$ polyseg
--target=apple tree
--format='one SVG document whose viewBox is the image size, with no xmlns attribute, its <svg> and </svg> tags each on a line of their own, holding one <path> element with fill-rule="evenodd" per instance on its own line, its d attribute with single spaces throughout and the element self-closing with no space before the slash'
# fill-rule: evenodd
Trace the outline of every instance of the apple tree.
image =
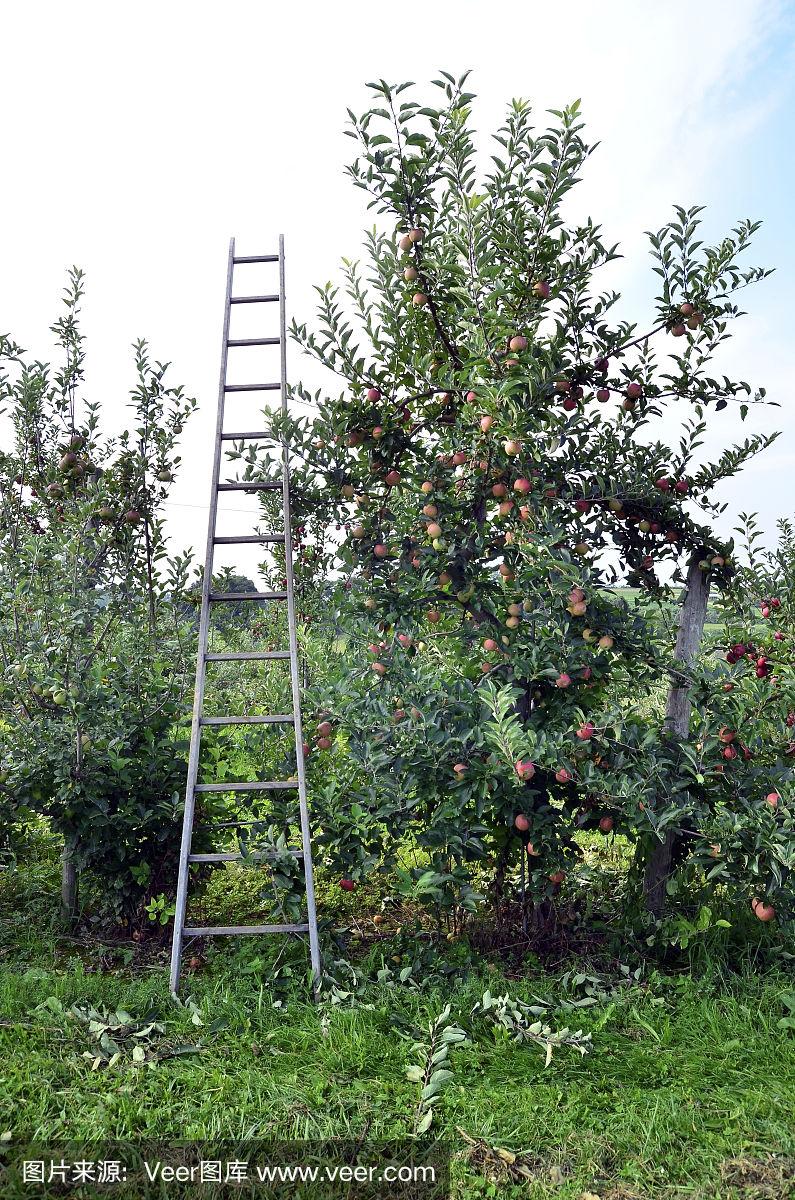
<svg viewBox="0 0 795 1200">
<path fill-rule="evenodd" d="M 152 362 L 145 342 L 135 344 L 136 384 L 131 394 L 132 426 L 113 439 L 102 434 L 100 404 L 82 398 L 85 352 L 78 316 L 84 278 L 77 269 L 71 271 L 62 314 L 53 327 L 63 358 L 59 367 L 32 360 L 7 336 L 0 339 L 0 407 L 12 437 L 0 458 L 0 589 L 0 660 L 0 744 L 2 804 L 7 811 L 44 815 L 65 841 L 64 906 L 71 913 L 76 901 L 75 873 L 84 867 L 100 878 L 117 909 L 129 916 L 145 893 L 159 890 L 174 868 L 185 770 L 182 748 L 186 694 L 194 637 L 175 598 L 185 587 L 189 563 L 167 557 L 162 511 L 178 461 L 178 439 L 196 403 L 166 381 L 166 366 Z"/>
<path fill-rule="evenodd" d="M 761 535 L 753 516 L 743 516 L 741 532 L 745 553 L 732 584 L 719 598 L 720 631 L 707 639 L 700 678 L 693 691 L 694 709 L 693 748 L 702 785 L 707 783 L 712 803 L 704 818 L 701 838 L 693 839 L 693 865 L 719 884 L 743 879 L 748 885 L 748 902 L 754 915 L 763 922 L 773 920 L 779 908 L 792 911 L 792 882 L 795 869 L 795 790 L 795 658 L 793 654 L 793 615 L 795 600 L 795 532 L 790 521 L 780 520 L 778 544 L 770 550 L 760 547 Z"/>
<path fill-rule="evenodd" d="M 477 882 L 489 877 L 499 898 L 508 874 L 526 879 L 537 905 L 555 893 L 569 868 L 582 862 L 581 831 L 622 832 L 633 841 L 649 907 L 659 912 L 675 843 L 700 804 L 689 752 L 689 715 L 703 620 L 694 607 L 712 586 L 726 588 L 737 570 L 733 546 L 714 531 L 721 508 L 714 490 L 773 439 L 754 435 L 706 463 L 698 457 L 707 425 L 732 403 L 744 415 L 765 393 L 712 372 L 710 363 L 740 314 L 735 295 L 767 272 L 737 265 L 757 227 L 746 221 L 712 247 L 699 239 L 700 209 L 681 210 L 649 240 L 659 286 L 652 317 L 642 325 L 620 318 L 620 294 L 601 283 L 617 253 L 592 220 L 567 221 L 566 199 L 589 156 L 577 103 L 554 113 L 550 128 L 536 132 L 528 103 L 512 102 L 485 175 L 478 174 L 467 79 L 443 75 L 438 108 L 417 103 L 408 85 L 370 84 L 376 102 L 348 130 L 358 149 L 347 173 L 381 220 L 366 236 L 366 262 L 345 260 L 342 286 L 321 286 L 315 328 L 294 324 L 292 334 L 308 354 L 345 384 L 337 396 L 299 386 L 295 395 L 316 406 L 316 416 L 273 423 L 294 449 L 293 510 L 311 556 L 299 560 L 299 577 L 319 595 L 338 579 L 334 636 L 349 668 L 318 703 L 320 724 L 346 733 L 321 786 L 322 838 L 347 881 L 390 861 L 437 910 L 474 907 Z M 685 584 L 688 643 L 674 646 L 660 617 Z M 277 455 L 266 445 L 244 463 L 243 479 L 277 474 Z M 641 711 L 665 683 L 672 685 L 666 726 Z M 405 866 L 406 844 L 417 848 L 416 865 Z M 680 440 L 670 445 L 660 435 L 673 426 Z"/>
</svg>

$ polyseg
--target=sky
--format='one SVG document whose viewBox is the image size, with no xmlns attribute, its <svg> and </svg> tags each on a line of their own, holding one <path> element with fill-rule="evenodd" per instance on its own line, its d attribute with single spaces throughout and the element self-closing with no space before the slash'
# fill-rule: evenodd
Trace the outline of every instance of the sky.
<svg viewBox="0 0 795 1200">
<path fill-rule="evenodd" d="M 661 5 L 654 0 L 571 0 L 555 5 L 528 0 L 435 0 L 407 18 L 407 7 L 387 1 L 289 5 L 138 0 L 136 5 L 30 0 L 3 8 L 0 110 L 5 116 L 0 199 L 0 328 L 41 360 L 52 355 L 51 333 L 68 267 L 76 263 L 87 273 L 83 323 L 88 345 L 86 396 L 104 403 L 110 428 L 121 429 L 133 377 L 132 341 L 141 336 L 200 404 L 182 443 L 184 462 L 167 511 L 173 548 L 204 548 L 228 241 L 234 234 L 239 254 L 270 253 L 285 234 L 289 315 L 312 322 L 314 285 L 339 277 L 340 259 L 357 256 L 371 215 L 343 173 L 354 143 L 344 136 L 347 106 L 362 112 L 369 102 L 366 79 L 412 80 L 424 86 L 443 69 L 458 75 L 471 67 L 477 127 L 485 135 L 497 127 L 512 96 L 529 97 L 538 115 L 580 97 L 589 140 L 600 142 L 572 203 L 602 223 L 607 242 L 620 242 L 625 257 L 613 272 L 629 309 L 643 326 L 655 285 L 643 232 L 666 223 L 673 204 L 704 204 L 706 237 L 715 239 L 746 215 L 765 222 L 747 262 L 777 268 L 770 279 L 744 295 L 745 317 L 722 361 L 727 373 L 763 386 L 781 407 L 754 410 L 743 427 L 730 409 L 711 417 L 710 446 L 759 430 L 783 429 L 779 442 L 724 489 L 727 532 L 739 511 L 756 511 L 768 536 L 779 517 L 793 514 L 795 442 L 791 403 L 795 249 L 790 216 L 795 185 L 795 5 L 777 0 L 702 0 L 697 6 Z M 290 378 L 315 378 L 295 345 L 289 349 Z"/>
</svg>

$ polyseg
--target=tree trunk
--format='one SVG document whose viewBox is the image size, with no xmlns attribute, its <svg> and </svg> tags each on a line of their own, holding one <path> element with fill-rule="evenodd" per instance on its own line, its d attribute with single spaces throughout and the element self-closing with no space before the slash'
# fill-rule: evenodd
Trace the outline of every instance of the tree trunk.
<svg viewBox="0 0 795 1200">
<path fill-rule="evenodd" d="M 74 921 L 77 914 L 78 904 L 78 876 L 73 857 L 73 843 L 66 840 L 61 858 L 61 890 L 60 913 L 62 922 L 67 925 L 71 925 Z"/>
<path fill-rule="evenodd" d="M 695 553 L 690 561 L 686 582 L 686 590 L 681 609 L 675 651 L 676 659 L 688 666 L 692 663 L 699 648 L 705 623 L 709 591 L 708 574 L 699 569 L 700 553 Z M 662 842 L 656 842 L 650 853 L 644 876 L 644 897 L 647 910 L 657 918 L 662 917 L 666 896 L 666 886 L 671 870 L 672 854 L 677 838 L 676 830 L 669 830 Z M 666 706 L 665 726 L 684 739 L 689 733 L 691 706 L 687 687 L 674 683 L 669 690 Z"/>
</svg>

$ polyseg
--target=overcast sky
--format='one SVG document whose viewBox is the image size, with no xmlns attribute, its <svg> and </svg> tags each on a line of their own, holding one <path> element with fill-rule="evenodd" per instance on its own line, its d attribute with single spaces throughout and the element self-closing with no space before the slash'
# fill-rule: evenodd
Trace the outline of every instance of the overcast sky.
<svg viewBox="0 0 795 1200">
<path fill-rule="evenodd" d="M 794 508 L 795 444 L 791 413 L 795 250 L 792 231 L 795 8 L 776 0 L 703 0 L 697 5 L 661 5 L 654 0 L 563 0 L 559 3 L 438 0 L 414 10 L 394 3 L 215 3 L 140 0 L 134 5 L 78 0 L 68 4 L 28 0 L 3 6 L 0 105 L 4 124 L 0 235 L 0 327 L 41 359 L 52 353 L 50 333 L 68 265 L 79 264 L 87 274 L 84 324 L 89 350 L 87 395 L 105 401 L 118 428 L 133 380 L 130 344 L 136 336 L 149 339 L 155 357 L 173 362 L 173 378 L 198 397 L 201 406 L 184 444 L 185 465 L 168 512 L 175 545 L 203 548 L 228 238 L 234 233 L 241 253 L 271 252 L 281 231 L 286 235 L 290 312 L 304 321 L 312 316 L 312 285 L 336 277 L 340 257 L 357 255 L 369 214 L 342 172 L 354 143 L 343 135 L 346 106 L 360 112 L 368 102 L 367 79 L 428 81 L 442 68 L 457 74 L 472 67 L 478 129 L 495 129 L 511 96 L 529 97 L 539 113 L 580 97 L 591 140 L 601 142 L 576 197 L 627 255 L 615 278 L 642 323 L 654 285 L 642 232 L 667 221 L 672 203 L 707 205 L 707 234 L 715 237 L 745 215 L 765 221 L 751 260 L 778 268 L 773 278 L 745 295 L 749 312 L 726 359 L 727 371 L 766 387 L 782 407 L 754 414 L 752 429 L 784 428 L 781 441 L 724 492 L 733 512 L 758 509 L 767 529 Z M 721 415 L 720 440 L 735 427 L 728 411 Z M 293 347 L 290 375 L 308 374 Z"/>
</svg>

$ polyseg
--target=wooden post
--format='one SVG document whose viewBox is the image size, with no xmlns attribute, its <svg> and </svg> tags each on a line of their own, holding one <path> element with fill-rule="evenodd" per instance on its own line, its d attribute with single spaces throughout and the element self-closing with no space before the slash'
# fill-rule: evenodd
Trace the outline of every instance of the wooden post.
<svg viewBox="0 0 795 1200">
<path fill-rule="evenodd" d="M 686 579 L 686 589 L 681 608 L 675 650 L 676 659 L 688 666 L 693 662 L 700 646 L 706 618 L 709 592 L 709 575 L 698 567 L 702 556 L 698 551 L 691 559 Z M 658 918 L 662 916 L 666 897 L 666 884 L 670 874 L 672 855 L 677 836 L 675 830 L 669 830 L 662 842 L 656 842 L 650 853 L 644 876 L 644 896 L 647 910 Z M 665 727 L 684 739 L 689 733 L 691 706 L 687 687 L 674 682 L 669 690 L 666 706 Z"/>
<path fill-rule="evenodd" d="M 78 904 L 78 876 L 73 857 L 74 845 L 67 840 L 64 846 L 61 858 L 61 891 L 60 914 L 62 922 L 67 925 L 72 925 L 77 914 Z"/>
</svg>

